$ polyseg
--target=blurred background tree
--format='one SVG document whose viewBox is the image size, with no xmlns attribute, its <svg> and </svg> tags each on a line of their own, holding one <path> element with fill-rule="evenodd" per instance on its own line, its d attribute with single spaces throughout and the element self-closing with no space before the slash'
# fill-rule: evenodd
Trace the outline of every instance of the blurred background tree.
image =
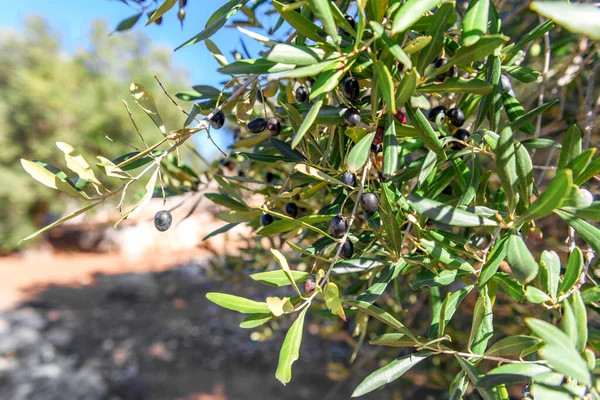
<svg viewBox="0 0 600 400">
<path fill-rule="evenodd" d="M 92 162 L 94 153 L 110 158 L 128 151 L 124 141 L 138 147 L 141 143 L 120 98 L 130 100 L 129 83 L 135 81 L 147 87 L 156 87 L 154 76 L 158 77 L 169 92 L 189 86 L 187 70 L 173 64 L 170 50 L 151 42 L 144 33 L 133 31 L 112 36 L 106 22 L 98 19 L 91 25 L 89 35 L 75 54 L 66 53 L 61 42 L 61 33 L 42 17 L 28 17 L 22 32 L 3 32 L 0 36 L 0 149 L 0 181 L 4 182 L 0 190 L 0 252 L 7 252 L 16 248 L 16 243 L 28 233 L 47 223 L 46 216 L 63 211 L 67 203 L 56 201 L 56 194 L 28 178 L 18 159 L 25 153 L 33 159 L 61 159 L 54 142 L 63 141 L 73 145 Z M 182 122 L 182 116 L 166 96 L 157 93 L 155 97 L 162 116 L 169 129 Z M 159 138 L 161 134 L 138 107 L 130 107 L 140 130 L 150 141 Z M 106 135 L 117 142 L 111 144 Z"/>
</svg>

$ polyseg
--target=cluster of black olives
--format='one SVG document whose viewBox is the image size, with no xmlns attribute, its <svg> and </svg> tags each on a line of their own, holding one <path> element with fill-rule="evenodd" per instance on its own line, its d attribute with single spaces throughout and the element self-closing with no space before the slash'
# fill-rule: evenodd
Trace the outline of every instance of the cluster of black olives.
<svg viewBox="0 0 600 400">
<path fill-rule="evenodd" d="M 287 202 L 284 206 L 284 213 L 293 218 L 296 218 L 298 214 L 299 210 L 298 205 L 293 202 Z M 272 215 L 268 214 L 263 214 L 260 219 L 261 226 L 265 226 L 269 225 L 274 222 L 274 219 Z"/>
<path fill-rule="evenodd" d="M 460 128 L 465 122 L 464 113 L 456 107 L 449 110 L 442 106 L 438 106 L 431 110 L 428 117 L 434 123 L 439 114 L 443 114 L 454 128 L 458 128 L 454 134 L 454 138 L 464 141 L 469 137 L 469 132 Z M 247 124 L 247 129 L 252 133 L 262 133 L 266 128 L 273 137 L 279 135 L 281 128 L 281 123 L 275 116 L 267 119 L 259 117 L 254 119 Z M 360 98 L 360 86 L 358 81 L 355 77 L 349 76 L 343 80 L 341 89 L 343 96 L 351 103 L 355 104 Z M 378 212 L 379 202 L 377 194 L 368 192 L 362 194 L 359 200 L 362 209 L 368 217 Z M 336 216 L 330 221 L 329 230 L 334 237 L 342 237 L 348 229 L 348 222 L 344 216 Z M 355 127 L 361 125 L 361 118 L 360 111 L 356 108 L 351 106 L 344 111 L 343 118 L 345 126 Z M 294 97 L 297 103 L 307 103 L 310 98 L 310 92 L 307 86 L 301 85 L 295 89 Z M 377 127 L 375 136 L 372 143 L 371 150 L 375 153 L 381 152 L 384 133 L 383 127 Z M 341 245 L 340 256 L 345 259 L 350 259 L 355 251 L 351 240 L 347 240 Z M 225 118 L 223 113 L 219 110 L 210 120 L 211 126 L 215 129 L 219 129 L 223 126 Z M 347 186 L 356 187 L 357 183 L 356 175 L 350 172 L 344 172 L 341 179 L 342 183 Z M 292 202 L 287 202 L 284 207 L 285 213 L 293 218 L 298 216 L 298 206 Z M 440 82 L 454 75 L 456 67 L 453 66 L 447 71 L 435 77 Z M 260 219 L 261 226 L 267 226 L 274 222 L 273 216 L 269 214 L 263 214 Z M 447 64 L 448 58 L 440 58 L 433 62 L 433 67 L 437 69 Z M 394 116 L 402 124 L 406 124 L 406 116 L 399 110 Z M 346 15 L 347 20 L 353 29 L 356 25 L 352 16 Z M 339 27 L 338 32 L 343 35 L 349 34 Z M 307 293 L 314 288 L 314 283 L 308 288 Z M 260 100 L 263 100 L 262 93 L 260 93 Z M 274 176 L 269 171 L 266 175 Z"/>
<path fill-rule="evenodd" d="M 379 208 L 379 201 L 375 193 L 369 193 L 363 193 L 359 200 L 362 210 L 369 216 L 375 214 Z M 329 229 L 330 233 L 335 237 L 342 237 L 347 231 L 349 227 L 346 218 L 340 215 L 337 215 L 330 220 Z M 340 251 L 340 256 L 345 259 L 349 259 L 353 257 L 354 249 L 352 242 L 348 239 L 345 240 Z M 347 171 L 343 176 L 342 180 L 345 184 L 349 184 L 353 183 L 352 187 L 356 184 L 356 177 Z"/>
<path fill-rule="evenodd" d="M 445 106 L 438 106 L 433 108 L 429 111 L 428 118 L 430 121 L 435 123 L 439 116 L 441 115 L 444 122 L 448 122 L 451 127 L 457 128 L 453 135 L 455 139 L 465 142 L 469 138 L 470 134 L 466 129 L 459 128 L 464 125 L 465 119 L 464 113 L 459 108 L 452 108 L 448 110 Z M 454 143 L 452 148 L 456 150 L 464 148 L 464 145 L 460 143 Z"/>
</svg>

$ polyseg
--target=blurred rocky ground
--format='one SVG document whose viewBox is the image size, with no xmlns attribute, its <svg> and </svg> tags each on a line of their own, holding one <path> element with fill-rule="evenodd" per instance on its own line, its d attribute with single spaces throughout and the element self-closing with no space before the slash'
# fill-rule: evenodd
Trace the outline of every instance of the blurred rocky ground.
<svg viewBox="0 0 600 400">
<path fill-rule="evenodd" d="M 348 380 L 337 382 L 328 378 L 339 376 L 333 369 L 345 370 L 352 351 L 351 324 L 326 340 L 327 320 L 317 323 L 311 318 L 307 321 L 300 359 L 293 366 L 294 379 L 285 388 L 274 377 L 279 350 L 285 330 L 294 318 L 282 318 L 277 330 L 266 327 L 253 332 L 239 328 L 243 315 L 224 310 L 206 300 L 205 294 L 210 291 L 221 291 L 258 299 L 265 296 L 264 287 L 234 275 L 215 280 L 205 262 L 189 262 L 164 271 L 115 274 L 98 274 L 86 285 L 50 285 L 14 309 L 0 313 L 0 398 L 9 400 L 138 400 L 179 399 L 183 400 L 268 399 L 347 399 L 360 380 L 376 367 L 370 356 L 376 348 L 367 345 Z M 409 398 L 427 398 L 425 394 L 414 397 L 415 387 L 399 380 L 392 388 L 411 394 Z M 392 392 L 378 392 L 367 399 L 392 399 Z"/>
</svg>

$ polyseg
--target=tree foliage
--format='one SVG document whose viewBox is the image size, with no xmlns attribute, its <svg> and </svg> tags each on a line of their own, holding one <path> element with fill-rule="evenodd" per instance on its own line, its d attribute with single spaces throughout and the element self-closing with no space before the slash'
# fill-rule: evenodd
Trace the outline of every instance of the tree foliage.
<svg viewBox="0 0 600 400">
<path fill-rule="evenodd" d="M 54 214 L 65 212 L 65 202 L 57 201 L 55 195 L 36 184 L 28 178 L 19 164 L 19 158 L 26 154 L 29 159 L 56 160 L 55 165 L 60 166 L 63 162 L 56 159 L 58 149 L 55 142 L 67 142 L 84 154 L 98 154 L 109 158 L 117 152 L 127 152 L 131 150 L 124 142 L 143 147 L 120 99 L 129 96 L 128 83 L 134 79 L 148 85 L 155 82 L 154 75 L 161 76 L 167 88 L 176 88 L 186 84 L 185 71 L 174 69 L 169 51 L 151 44 L 145 35 L 133 32 L 121 35 L 110 35 L 106 22 L 96 21 L 91 24 L 87 47 L 71 55 L 65 52 L 59 33 L 40 17 L 29 17 L 21 32 L 6 32 L 0 41 L 0 144 L 3 150 L 0 155 L 0 178 L 4 183 L 0 192 L 0 234 L 2 252 L 14 249 L 18 241 L 37 227 L 47 224 L 44 217 L 49 211 Z M 172 124 L 180 111 L 166 106 L 172 103 L 167 98 L 158 100 L 163 109 L 163 118 Z M 146 132 L 152 123 L 138 118 L 138 127 Z M 139 111 L 132 108 L 134 115 L 140 115 Z"/>
<path fill-rule="evenodd" d="M 198 174 L 172 156 L 192 135 L 212 133 L 222 126 L 221 116 L 240 126 L 236 142 L 222 167 L 206 173 L 217 181 L 221 191 L 205 196 L 226 210 L 218 216 L 228 224 L 210 236 L 244 223 L 255 229 L 256 238 L 246 254 L 256 262 L 253 280 L 280 288 L 280 296 L 257 300 L 210 292 L 208 299 L 225 308 L 247 314 L 240 327 L 256 329 L 290 313 L 296 316 L 283 341 L 276 376 L 284 385 L 292 379 L 292 364 L 300 357 L 305 318 L 329 318 L 339 325 L 350 319 L 356 326 L 356 350 L 368 345 L 402 348 L 402 355 L 365 378 L 353 395 L 364 395 L 431 361 L 444 366 L 440 383 L 447 385 L 449 398 L 456 399 L 475 389 L 483 399 L 506 399 L 511 385 L 530 383 L 534 398 L 599 398 L 596 376 L 597 329 L 588 326 L 600 300 L 594 278 L 594 255 L 600 250 L 599 207 L 587 189 L 595 189 L 600 165 L 593 144 L 595 62 L 599 59 L 597 38 L 598 10 L 577 4 L 562 7 L 560 18 L 544 5 L 534 1 L 531 8 L 555 19 L 565 30 L 510 2 L 499 2 L 510 8 L 497 10 L 497 1 L 471 0 L 466 9 L 452 1 L 406 0 L 339 1 L 313 0 L 294 2 L 229 0 L 209 18 L 204 28 L 181 46 L 205 42 L 228 80 L 222 88 L 199 86 L 176 94 L 180 99 L 195 101 L 185 122 L 167 132 L 149 90 L 138 83 L 130 86 L 132 96 L 165 138 L 126 159 L 99 161 L 107 177 L 123 182 L 114 190 L 88 177 L 89 187 L 78 188 L 60 172 L 31 174 L 86 200 L 90 207 L 114 196 L 125 198 L 132 182 L 144 181 L 146 194 L 135 206 L 124 209 L 123 219 L 144 205 L 151 195 L 162 196 L 196 188 Z M 279 18 L 267 36 L 241 28 L 241 32 L 265 46 L 259 57 L 228 60 L 209 38 L 226 24 L 257 26 L 261 10 L 277 14 Z M 569 246 L 547 245 L 541 254 L 533 244 L 540 227 L 548 218 L 561 226 Z M 149 14 L 149 24 L 173 9 L 181 15 L 186 2 L 167 0 Z M 546 152 L 550 174 L 534 179 L 540 152 Z M 264 197 L 263 206 L 253 206 L 248 200 L 252 194 Z M 575 26 L 564 22 L 569 14 L 584 18 Z M 260 237 L 270 238 L 271 254 L 262 249 Z M 171 193 L 155 190 L 159 183 L 174 189 Z M 258 266 L 266 256 L 273 261 L 266 269 Z M 547 44 L 553 42 L 540 57 L 539 43 Z M 542 137 L 558 131 L 560 141 Z M 585 101 L 569 105 L 567 99 L 579 97 Z M 510 24 L 523 12 L 523 24 Z M 577 69 L 572 68 L 575 57 L 580 57 Z M 552 92 L 551 81 L 562 89 Z"/>
</svg>

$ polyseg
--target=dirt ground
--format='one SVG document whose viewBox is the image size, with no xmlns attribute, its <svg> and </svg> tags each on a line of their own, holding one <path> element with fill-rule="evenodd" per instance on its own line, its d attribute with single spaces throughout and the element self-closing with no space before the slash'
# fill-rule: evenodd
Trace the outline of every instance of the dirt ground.
<svg viewBox="0 0 600 400">
<path fill-rule="evenodd" d="M 94 274 L 117 274 L 141 272 L 153 272 L 162 271 L 191 260 L 200 261 L 206 260 L 213 255 L 204 249 L 188 249 L 183 251 L 171 252 L 158 252 L 148 253 L 133 260 L 129 259 L 118 253 L 110 253 L 68 252 L 54 253 L 45 250 L 35 251 L 29 251 L 22 255 L 17 254 L 4 257 L 0 257 L 0 309 L 10 309 L 20 302 L 29 300 L 45 288 L 52 285 L 69 285 L 74 287 L 92 284 Z"/>
<path fill-rule="evenodd" d="M 226 272 L 215 280 L 208 262 L 209 251 L 196 250 L 176 255 L 157 253 L 133 262 L 118 254 L 64 253 L 53 256 L 31 253 L 23 257 L 12 256 L 0 260 L 0 299 L 5 310 L 0 312 L 0 399 L 23 400 L 182 400 L 347 399 L 360 381 L 377 366 L 372 359 L 374 348 L 365 348 L 360 366 L 356 365 L 345 381 L 336 382 L 328 379 L 328 365 L 334 360 L 348 360 L 353 350 L 346 340 L 354 327 L 351 323 L 334 338 L 323 338 L 313 315 L 307 319 L 300 360 L 294 364 L 294 380 L 284 388 L 274 377 L 278 354 L 285 332 L 294 318 L 282 318 L 277 329 L 266 328 L 267 337 L 260 339 L 255 332 L 238 328 L 243 316 L 220 308 L 206 300 L 206 292 L 219 291 L 256 299 L 264 295 L 265 288 L 256 282 Z M 402 389 L 407 398 L 434 399 L 437 392 L 399 382 L 364 399 L 392 399 L 394 390 Z"/>
</svg>

